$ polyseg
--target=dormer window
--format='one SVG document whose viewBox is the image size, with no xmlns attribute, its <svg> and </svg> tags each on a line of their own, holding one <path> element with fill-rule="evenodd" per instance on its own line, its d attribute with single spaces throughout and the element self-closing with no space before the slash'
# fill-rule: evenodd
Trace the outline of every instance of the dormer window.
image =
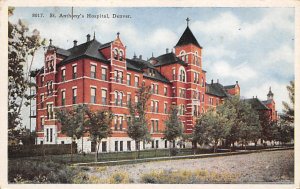
<svg viewBox="0 0 300 189">
<path fill-rule="evenodd" d="M 123 58 L 124 54 L 122 50 L 120 50 L 119 53 L 119 59 L 121 62 L 124 58 L 124 56 Z"/>
<path fill-rule="evenodd" d="M 118 49 L 114 49 L 114 59 L 116 59 L 117 61 L 118 57 Z"/>
</svg>

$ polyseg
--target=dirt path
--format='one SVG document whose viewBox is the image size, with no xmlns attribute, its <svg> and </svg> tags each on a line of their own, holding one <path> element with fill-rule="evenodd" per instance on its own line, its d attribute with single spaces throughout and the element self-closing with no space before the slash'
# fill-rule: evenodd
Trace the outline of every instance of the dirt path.
<svg viewBox="0 0 300 189">
<path fill-rule="evenodd" d="M 238 180 L 239 183 L 253 183 L 270 182 L 289 183 L 293 182 L 294 176 L 294 150 L 285 150 L 283 151 L 278 151 L 255 153 L 251 154 L 230 156 L 199 159 L 194 159 L 178 160 L 155 162 L 142 163 L 131 165 L 126 165 L 112 166 L 100 169 L 98 168 L 91 167 L 89 174 L 102 178 L 109 178 L 113 173 L 120 172 L 126 172 L 132 180 L 136 183 L 140 183 L 140 178 L 142 174 L 150 172 L 157 169 L 170 171 L 181 170 L 202 170 L 213 171 L 219 173 L 231 173 L 239 175 Z"/>
</svg>

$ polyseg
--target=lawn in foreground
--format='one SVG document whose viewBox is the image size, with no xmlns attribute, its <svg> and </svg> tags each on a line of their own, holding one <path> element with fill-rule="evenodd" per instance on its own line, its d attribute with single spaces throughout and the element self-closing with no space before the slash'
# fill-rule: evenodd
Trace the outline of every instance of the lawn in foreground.
<svg viewBox="0 0 300 189">
<path fill-rule="evenodd" d="M 198 159 L 191 159 L 141 163 L 129 165 L 124 165 L 101 167 L 72 167 L 66 164 L 61 163 L 26 160 L 14 161 L 9 161 L 9 182 L 26 183 L 183 183 L 264 183 L 275 182 L 292 183 L 294 176 L 294 150 L 285 150 L 283 151 L 263 152 L 244 155 L 240 155 L 221 157 Z"/>
</svg>

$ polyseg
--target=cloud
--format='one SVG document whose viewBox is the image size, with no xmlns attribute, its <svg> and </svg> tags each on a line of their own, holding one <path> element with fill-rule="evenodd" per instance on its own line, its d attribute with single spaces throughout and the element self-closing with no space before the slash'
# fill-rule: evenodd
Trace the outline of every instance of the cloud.
<svg viewBox="0 0 300 189">
<path fill-rule="evenodd" d="M 227 80 L 229 79 L 245 81 L 249 81 L 254 78 L 257 77 L 257 72 L 252 68 L 245 63 L 242 64 L 237 66 L 234 66 L 225 61 L 216 61 L 218 62 L 209 63 L 207 64 L 208 68 L 208 72 L 215 77 L 221 77 Z"/>
<path fill-rule="evenodd" d="M 276 9 L 268 10 L 268 8 L 260 19 L 248 21 L 244 21 L 236 15 L 231 12 L 223 12 L 217 15 L 211 19 L 205 21 L 199 20 L 195 21 L 192 25 L 194 30 L 198 32 L 203 33 L 211 38 L 216 38 L 222 41 L 225 40 L 230 41 L 239 39 L 243 38 L 246 39 L 250 39 L 258 34 L 262 36 L 262 32 L 272 31 L 277 30 L 281 30 L 284 32 L 293 33 L 294 29 L 294 26 L 292 18 L 294 12 L 289 10 Z"/>
<path fill-rule="evenodd" d="M 234 59 L 236 56 L 236 52 L 232 50 L 230 50 L 223 45 L 219 45 L 221 46 L 208 46 L 204 48 L 202 53 L 204 57 L 205 56 L 216 59 L 220 59 L 225 58 L 225 57 Z"/>
</svg>

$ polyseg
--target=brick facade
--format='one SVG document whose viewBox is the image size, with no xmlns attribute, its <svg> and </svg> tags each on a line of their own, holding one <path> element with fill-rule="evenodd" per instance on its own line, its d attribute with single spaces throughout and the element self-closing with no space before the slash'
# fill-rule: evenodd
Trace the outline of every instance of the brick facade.
<svg viewBox="0 0 300 189">
<path fill-rule="evenodd" d="M 85 104 L 94 110 L 111 110 L 115 116 L 111 126 L 113 133 L 111 137 L 103 141 L 99 151 L 121 151 L 134 150 L 134 142 L 126 134 L 127 125 L 125 116 L 129 114 L 127 106 L 128 101 L 134 102 L 137 89 L 143 82 L 152 87 L 153 93 L 148 103 L 147 116 L 149 130 L 154 141 L 149 144 L 141 144 L 142 148 L 164 148 L 170 145 L 161 139 L 164 128 L 164 122 L 168 117 L 168 112 L 171 105 L 175 104 L 179 107 L 180 119 L 184 126 L 185 133 L 191 133 L 197 116 L 211 107 L 216 107 L 229 95 L 240 95 L 240 89 L 238 83 L 228 86 L 222 86 L 219 81 L 206 83 L 206 72 L 203 68 L 202 57 L 202 48 L 193 35 L 188 26 L 172 52 L 167 52 L 163 55 L 145 60 L 136 56 L 131 59 L 126 56 L 126 49 L 119 35 L 111 42 L 102 44 L 94 38 L 90 40 L 90 35 L 87 35 L 87 41 L 79 45 L 74 40 L 74 46 L 67 50 L 56 47 L 51 42 L 45 54 L 44 67 L 40 69 L 36 77 L 38 87 L 36 100 L 37 108 L 36 130 L 37 134 L 37 144 L 49 144 L 68 143 L 72 141 L 60 132 L 60 126 L 56 119 L 54 110 L 64 107 L 71 107 L 78 104 Z M 90 152 L 92 145 L 87 136 L 84 139 L 84 151 Z M 80 145 L 82 139 L 78 139 Z M 81 150 L 81 145 L 77 146 Z"/>
</svg>

